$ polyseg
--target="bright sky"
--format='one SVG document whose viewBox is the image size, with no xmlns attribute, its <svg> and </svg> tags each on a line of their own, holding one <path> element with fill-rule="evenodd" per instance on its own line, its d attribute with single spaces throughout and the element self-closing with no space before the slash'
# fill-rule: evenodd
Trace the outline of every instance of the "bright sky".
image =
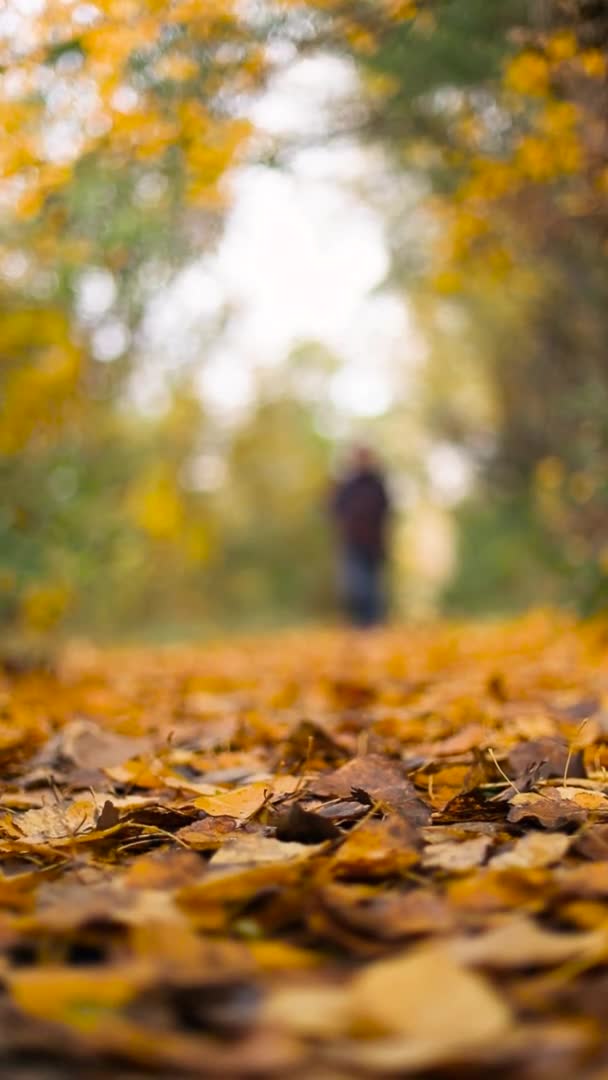
<svg viewBox="0 0 608 1080">
<path fill-rule="evenodd" d="M 280 365 L 298 343 L 318 341 L 338 357 L 340 365 L 329 386 L 332 403 L 347 414 L 364 417 L 381 414 L 389 407 L 423 352 L 403 297 L 383 285 L 390 265 L 382 217 L 355 192 L 377 164 L 372 152 L 350 142 L 321 145 L 327 108 L 353 89 L 354 75 L 344 62 L 328 58 L 300 61 L 288 67 L 255 108 L 254 120 L 262 133 L 310 142 L 320 136 L 320 142 L 293 153 L 288 171 L 251 165 L 233 177 L 233 207 L 217 251 L 185 268 L 169 288 L 155 296 L 146 319 L 141 349 L 144 361 L 134 390 L 142 405 L 153 404 L 169 370 L 202 354 L 199 379 L 200 392 L 209 406 L 225 415 L 239 414 L 254 398 L 256 373 Z M 211 331 L 221 312 L 229 311 L 220 332 Z"/>
</svg>

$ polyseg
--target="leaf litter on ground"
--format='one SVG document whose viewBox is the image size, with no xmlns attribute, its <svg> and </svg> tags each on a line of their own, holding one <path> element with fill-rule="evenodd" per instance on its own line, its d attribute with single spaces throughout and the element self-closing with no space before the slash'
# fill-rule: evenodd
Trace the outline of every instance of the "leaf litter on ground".
<svg viewBox="0 0 608 1080">
<path fill-rule="evenodd" d="M 44 668 L 7 666 L 0 675 L 0 1057 L 7 1076 L 167 1077 L 266 1076 L 337 1080 L 352 1076 L 453 1075 L 596 1080 L 608 1066 L 606 987 L 608 957 L 608 637 L 605 622 L 581 624 L 545 612 L 503 624 L 389 629 L 366 635 L 346 631 L 308 632 L 194 648 L 99 650 L 75 643 Z"/>
</svg>

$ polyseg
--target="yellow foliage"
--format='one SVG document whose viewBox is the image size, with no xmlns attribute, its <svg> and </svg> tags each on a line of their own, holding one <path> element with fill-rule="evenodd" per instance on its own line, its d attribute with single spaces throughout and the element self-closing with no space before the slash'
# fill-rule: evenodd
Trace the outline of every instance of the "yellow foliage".
<svg viewBox="0 0 608 1080">
<path fill-rule="evenodd" d="M 453 256 L 457 259 L 467 254 L 476 240 L 488 232 L 488 221 L 465 206 L 456 211 L 453 217 L 451 228 L 448 235 L 449 248 Z"/>
<path fill-rule="evenodd" d="M 12 79 L 0 77 L 0 130 L 5 136 L 0 152 L 0 182 L 12 180 L 12 186 L 4 189 L 5 202 L 9 202 L 18 220 L 30 221 L 42 213 L 48 196 L 69 183 L 72 166 L 83 156 L 94 151 L 162 161 L 168 148 L 190 140 L 192 133 L 186 113 L 181 113 L 176 98 L 160 99 L 156 80 L 172 80 L 178 85 L 190 80 L 197 83 L 196 96 L 205 101 L 208 109 L 198 108 L 203 114 L 214 112 L 214 95 L 229 88 L 236 94 L 260 79 L 266 67 L 266 56 L 255 41 L 246 38 L 240 7 L 231 0 L 176 0 L 170 6 L 157 0 L 102 0 L 96 7 L 104 16 L 83 26 L 73 22 L 74 8 L 60 0 L 50 0 L 31 16 L 27 42 L 18 45 L 6 42 L 0 58 Z M 215 116 L 212 159 L 206 158 L 203 164 L 188 153 L 182 159 L 187 170 L 193 168 L 186 181 L 192 198 L 210 205 L 218 201 L 218 193 L 212 190 L 233 162 L 239 143 L 249 138 L 250 126 L 234 120 L 227 110 Z M 222 68 L 222 79 L 216 84 L 219 65 L 203 70 L 194 50 L 198 41 L 207 46 L 215 33 L 219 43 L 232 37 L 245 47 L 238 63 Z M 61 72 L 57 79 L 62 93 L 53 95 L 53 65 L 45 67 L 44 91 L 40 93 L 40 75 L 48 55 L 76 38 L 83 57 L 83 66 Z M 78 127 L 66 151 L 70 163 L 57 164 L 48 146 L 48 129 L 64 121 Z M 130 61 L 148 53 L 147 67 L 156 78 L 134 80 Z M 153 53 L 160 45 L 165 50 L 167 24 L 188 30 L 176 37 L 169 52 L 155 60 Z"/>
<path fill-rule="evenodd" d="M 184 508 L 175 479 L 168 470 L 161 466 L 145 477 L 130 493 L 128 499 L 128 509 L 135 524 L 154 539 L 168 541 L 178 539 L 184 523 Z"/>
<path fill-rule="evenodd" d="M 176 81 L 184 81 L 195 77 L 198 71 L 197 65 L 193 59 L 186 55 L 176 53 L 172 53 L 162 57 L 158 62 L 156 66 L 156 74 L 161 78 L 170 79 Z"/>
<path fill-rule="evenodd" d="M 418 12 L 418 4 L 413 0 L 381 0 L 381 6 L 383 14 L 391 20 L 396 22 L 412 20 Z"/>
<path fill-rule="evenodd" d="M 570 60 L 577 54 L 578 48 L 577 40 L 574 34 L 569 31 L 559 31 L 548 38 L 546 44 L 546 52 L 549 58 L 554 61 L 559 62 Z"/>
<path fill-rule="evenodd" d="M 550 101 L 544 107 L 540 115 L 540 128 L 551 136 L 560 138 L 571 134 L 578 120 L 578 111 L 576 105 L 571 102 L 559 101 Z"/>
<path fill-rule="evenodd" d="M 499 199 L 518 186 L 518 178 L 516 172 L 509 163 L 497 160 L 481 158 L 475 161 L 471 178 L 462 185 L 460 191 L 460 197 L 463 201 L 474 200 L 479 200 L 483 201 Z"/>
<path fill-rule="evenodd" d="M 505 70 L 504 76 L 505 86 L 510 90 L 518 94 L 534 96 L 544 96 L 549 92 L 550 76 L 550 70 L 547 60 L 539 53 L 530 50 L 522 53 L 509 62 Z"/>
<path fill-rule="evenodd" d="M 464 279 L 461 273 L 453 268 L 444 268 L 435 274 L 432 280 L 432 284 L 435 291 L 441 295 L 449 295 L 457 293 L 462 287 Z"/>
<path fill-rule="evenodd" d="M 347 25 L 344 30 L 344 36 L 354 51 L 366 55 L 371 55 L 376 51 L 377 45 L 377 40 L 373 33 L 367 28 L 356 23 Z"/>
<path fill-rule="evenodd" d="M 71 598 L 70 590 L 63 585 L 51 583 L 40 583 L 29 586 L 22 597 L 20 608 L 21 619 L 26 629 L 42 632 L 52 629 L 61 619 L 65 614 Z"/>
<path fill-rule="evenodd" d="M 581 163 L 581 150 L 575 135 L 551 141 L 539 135 L 527 135 L 520 141 L 514 162 L 524 178 L 533 182 L 547 182 L 563 174 L 575 172 Z"/>
<path fill-rule="evenodd" d="M 0 407 L 0 453 L 16 453 L 31 440 L 47 440 L 58 431 L 77 405 L 83 356 L 80 347 L 72 341 L 65 316 L 52 309 L 38 309 L 32 308 L 7 313 L 3 326 L 3 356 L 8 368 L 3 380 Z"/>
<path fill-rule="evenodd" d="M 600 79 L 604 77 L 608 70 L 608 65 L 605 55 L 598 49 L 590 49 L 581 53 L 579 57 L 579 61 L 586 75 L 590 78 L 596 78 Z"/>
<path fill-rule="evenodd" d="M 560 487 L 564 477 L 564 468 L 562 462 L 556 457 L 551 456 L 542 459 L 536 467 L 535 476 L 535 482 L 538 488 L 550 491 L 553 491 Z"/>
<path fill-rule="evenodd" d="M 205 562 L 209 558 L 211 547 L 208 531 L 202 526 L 191 524 L 186 527 L 182 541 L 182 546 L 186 557 L 191 564 L 200 564 Z"/>
</svg>

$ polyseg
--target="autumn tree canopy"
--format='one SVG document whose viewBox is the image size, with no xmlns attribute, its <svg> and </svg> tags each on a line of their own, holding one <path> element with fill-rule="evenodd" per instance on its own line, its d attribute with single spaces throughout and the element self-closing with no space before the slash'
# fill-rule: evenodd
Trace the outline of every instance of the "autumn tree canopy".
<svg viewBox="0 0 608 1080">
<path fill-rule="evenodd" d="M 98 491 L 94 475 L 105 475 L 106 446 L 122 447 L 123 475 L 116 528 L 100 528 L 105 509 L 83 533 L 110 542 L 109 566 L 134 559 L 138 543 L 170 544 L 201 568 L 228 525 L 182 487 L 187 461 L 172 457 L 161 467 L 128 445 L 165 438 L 124 413 L 124 393 L 134 362 L 134 345 L 151 289 L 170 281 L 178 267 L 215 244 L 229 200 L 229 176 L 244 161 L 281 161 L 281 148 L 254 131 L 251 105 L 282 66 L 304 56 L 335 54 L 356 67 L 359 92 L 334 118 L 327 137 L 347 133 L 384 147 L 396 172 L 419 179 L 426 242 L 412 250 L 396 198 L 392 239 L 395 280 L 415 296 L 421 325 L 431 345 L 428 422 L 433 430 L 463 446 L 492 488 L 529 496 L 548 529 L 601 589 L 605 559 L 602 464 L 608 386 L 604 358 L 606 291 L 604 268 L 608 181 L 606 21 L 602 6 L 590 2 L 488 3 L 450 0 L 328 0 L 239 4 L 111 0 L 87 5 L 49 0 L 26 10 L 9 2 L 0 21 L 0 122 L 4 134 L 0 166 L 0 302 L 2 306 L 0 434 L 1 468 L 11 475 L 7 522 L 2 541 L 6 612 L 15 614 L 42 582 L 43 597 L 82 592 L 62 554 L 52 555 L 66 512 L 52 493 L 51 473 L 79 461 L 81 484 Z M 432 365 L 458 364 L 465 353 L 480 370 L 489 404 L 480 419 L 438 388 Z M 87 273 L 102 271 L 113 298 L 102 335 L 78 313 L 79 296 Z M 45 539 L 21 492 L 41 484 L 51 490 Z M 443 304 L 467 311 L 467 329 L 446 341 L 436 314 Z M 179 452 L 192 457 L 206 420 L 193 400 Z M 318 477 L 317 451 L 312 443 L 306 457 Z M 103 340 L 113 363 L 98 362 Z M 187 375 L 176 397 L 190 395 Z"/>
</svg>

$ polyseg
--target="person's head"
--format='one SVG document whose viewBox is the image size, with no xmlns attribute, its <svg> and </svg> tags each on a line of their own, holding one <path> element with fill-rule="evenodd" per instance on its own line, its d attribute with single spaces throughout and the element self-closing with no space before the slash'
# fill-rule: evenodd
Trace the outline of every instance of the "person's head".
<svg viewBox="0 0 608 1080">
<path fill-rule="evenodd" d="M 359 444 L 353 447 L 351 454 L 351 467 L 356 471 L 367 471 L 373 468 L 377 465 L 377 459 L 372 449 L 368 446 L 364 444 Z"/>
</svg>

